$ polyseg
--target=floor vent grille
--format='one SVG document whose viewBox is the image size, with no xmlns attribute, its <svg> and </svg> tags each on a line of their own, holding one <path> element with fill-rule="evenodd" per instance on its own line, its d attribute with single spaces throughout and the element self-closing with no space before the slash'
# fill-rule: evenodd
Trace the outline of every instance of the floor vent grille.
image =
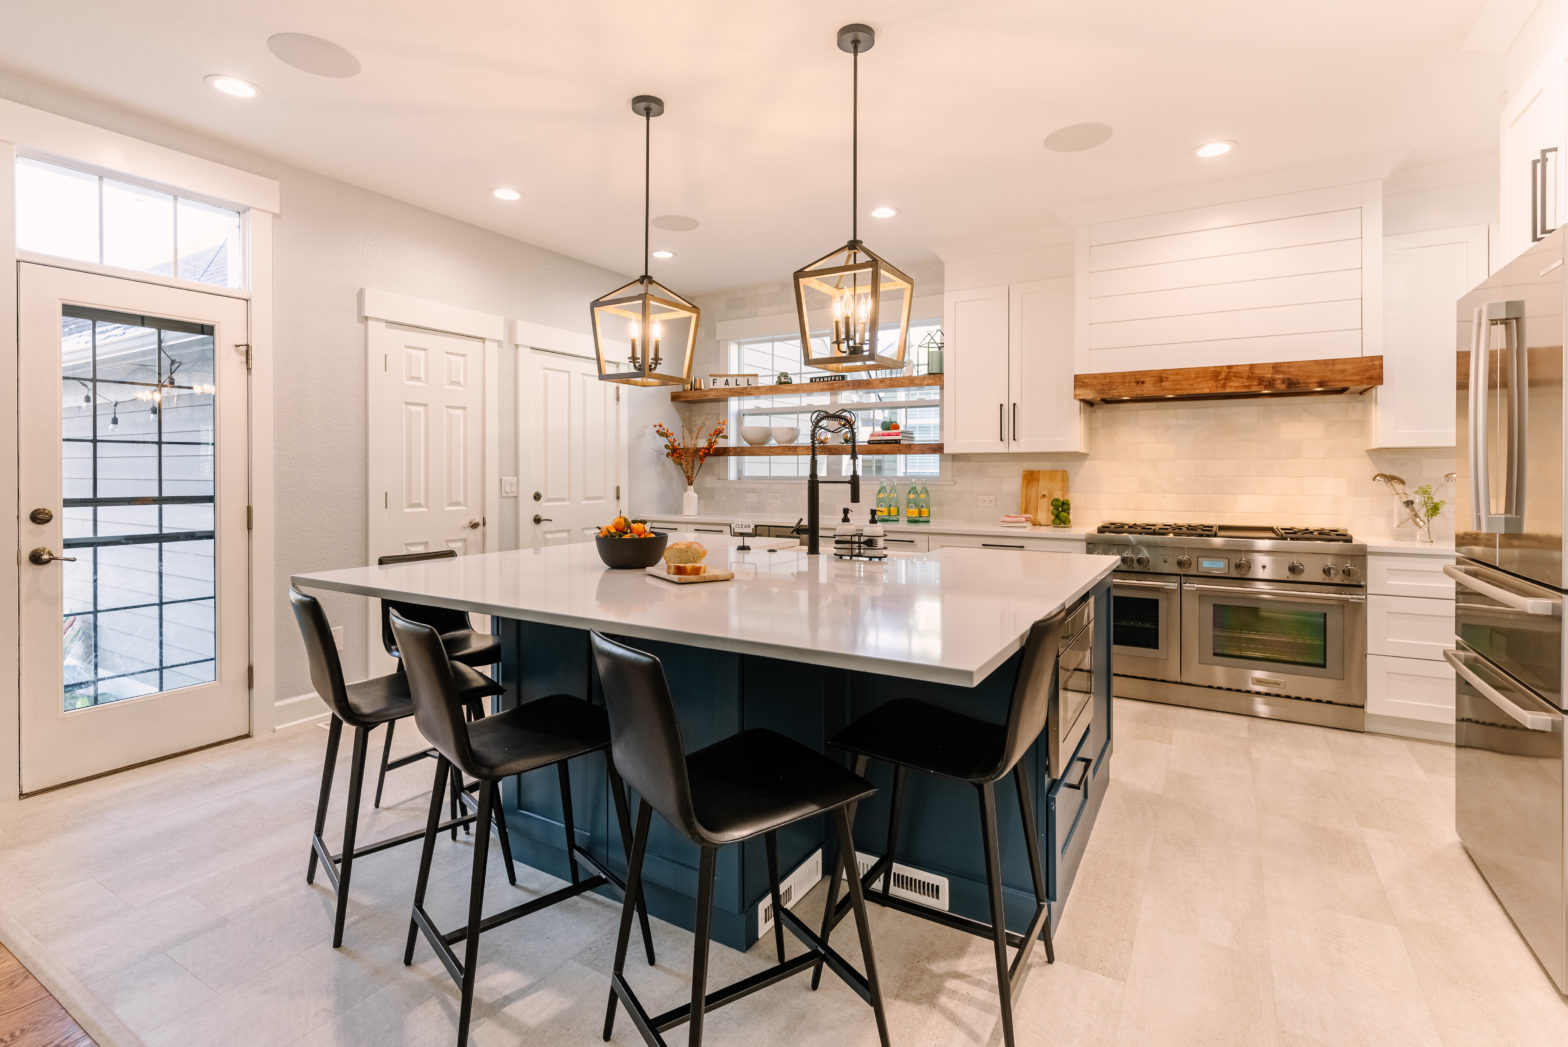
<svg viewBox="0 0 1568 1047">
<path fill-rule="evenodd" d="M 822 879 L 822 854 L 820 849 L 810 856 L 785 877 L 780 889 L 780 899 L 786 909 L 792 908 L 797 898 L 802 897 Z M 771 891 L 758 902 L 758 933 L 759 937 L 771 930 L 774 922 L 774 916 Z"/>
<path fill-rule="evenodd" d="M 889 892 L 897 897 L 943 911 L 949 911 L 949 882 L 947 878 L 895 862 Z M 856 851 L 857 865 L 862 878 L 870 869 L 878 857 Z"/>
</svg>

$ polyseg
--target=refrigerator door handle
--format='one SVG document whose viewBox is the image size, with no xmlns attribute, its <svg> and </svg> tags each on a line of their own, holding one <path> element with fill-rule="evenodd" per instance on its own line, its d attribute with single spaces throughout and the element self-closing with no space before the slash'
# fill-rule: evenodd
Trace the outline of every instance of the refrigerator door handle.
<svg viewBox="0 0 1568 1047">
<path fill-rule="evenodd" d="M 1493 599 L 1506 606 L 1532 616 L 1557 616 L 1561 614 L 1561 598 L 1531 597 L 1482 580 L 1463 567 L 1451 564 L 1443 566 L 1442 571 L 1462 587 Z"/>
<path fill-rule="evenodd" d="M 1469 473 L 1471 481 L 1472 527 L 1478 532 L 1485 533 L 1484 521 L 1490 509 L 1489 492 L 1488 456 L 1485 448 L 1487 392 L 1487 346 L 1489 342 L 1489 327 L 1485 319 L 1485 308 L 1478 305 L 1473 311 L 1468 398 L 1468 437 Z"/>
<path fill-rule="evenodd" d="M 1524 329 L 1524 303 L 1518 299 L 1486 303 L 1476 309 L 1473 325 L 1469 398 L 1469 447 L 1472 483 L 1473 525 L 1481 533 L 1503 534 L 1522 533 L 1527 449 L 1528 350 Z M 1505 411 L 1504 486 L 1501 512 L 1494 512 L 1491 478 L 1491 434 L 1488 417 L 1491 389 L 1492 330 L 1500 328 L 1503 336 L 1502 357 L 1497 372 L 1499 390 L 1507 393 L 1497 406 Z"/>
<path fill-rule="evenodd" d="M 1477 675 L 1466 663 L 1463 655 L 1452 649 L 1444 649 L 1441 654 L 1458 675 L 1464 679 L 1491 703 L 1527 730 L 1550 732 L 1553 726 L 1553 718 L 1546 714 L 1525 709 L 1504 695 L 1500 691 Z"/>
</svg>

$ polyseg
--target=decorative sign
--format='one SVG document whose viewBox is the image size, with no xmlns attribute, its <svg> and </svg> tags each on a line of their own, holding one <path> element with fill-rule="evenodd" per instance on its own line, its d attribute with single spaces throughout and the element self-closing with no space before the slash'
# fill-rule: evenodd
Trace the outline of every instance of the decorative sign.
<svg viewBox="0 0 1568 1047">
<path fill-rule="evenodd" d="M 711 389 L 753 387 L 759 384 L 759 375 L 755 373 L 745 374 L 721 374 L 710 374 L 707 381 L 707 387 Z"/>
<path fill-rule="evenodd" d="M 847 374 L 827 374 L 829 375 L 815 376 L 808 378 L 809 383 L 820 383 L 841 382 L 847 380 Z"/>
</svg>

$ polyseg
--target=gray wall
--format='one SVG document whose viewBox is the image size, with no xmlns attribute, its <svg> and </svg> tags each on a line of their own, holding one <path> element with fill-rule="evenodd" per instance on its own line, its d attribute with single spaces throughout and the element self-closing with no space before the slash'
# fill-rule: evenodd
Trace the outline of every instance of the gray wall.
<svg viewBox="0 0 1568 1047">
<path fill-rule="evenodd" d="M 290 573 L 359 565 L 367 561 L 366 475 L 365 330 L 357 314 L 357 292 L 365 286 L 586 333 L 586 303 L 627 277 L 254 154 L 233 145 L 59 87 L 0 71 L 0 96 L 279 180 L 283 212 L 275 225 L 275 334 L 276 576 L 265 583 L 276 591 L 277 698 L 288 698 L 310 691 L 297 629 L 284 596 Z M 502 353 L 499 426 L 503 475 L 515 475 L 515 355 L 509 347 Z M 365 661 L 365 601 L 337 597 L 326 608 L 334 624 L 345 626 L 346 668 L 352 676 Z M 504 548 L 516 543 L 516 499 L 505 499 L 498 531 Z"/>
</svg>

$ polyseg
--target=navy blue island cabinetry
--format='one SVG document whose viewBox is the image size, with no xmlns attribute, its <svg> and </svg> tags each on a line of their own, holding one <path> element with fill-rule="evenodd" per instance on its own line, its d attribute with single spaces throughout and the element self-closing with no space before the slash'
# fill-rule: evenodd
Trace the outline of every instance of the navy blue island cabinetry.
<svg viewBox="0 0 1568 1047">
<path fill-rule="evenodd" d="M 589 650 L 589 631 L 597 630 L 659 656 L 669 680 L 688 752 L 746 729 L 767 727 L 849 763 L 826 740 L 849 721 L 896 697 L 914 697 L 998 722 L 1005 718 L 1030 625 L 1065 608 L 1093 607 L 1092 637 L 1071 659 L 1074 689 L 1090 693 L 1090 725 L 1052 767 L 1044 735 L 1023 760 L 1034 801 L 1053 927 L 1060 921 L 1110 779 L 1115 724 L 1111 701 L 1110 578 L 1114 557 L 953 547 L 870 565 L 808 556 L 796 545 L 737 551 L 732 543 L 703 534 L 711 565 L 735 571 L 734 581 L 685 586 L 601 565 L 591 543 L 295 576 L 298 586 L 488 613 L 503 647 L 504 705 L 564 692 L 604 704 Z M 980 813 L 972 786 L 915 773 L 908 778 L 897 848 L 897 865 L 911 874 L 908 898 L 934 893 L 930 880 L 943 887 L 937 903 L 960 915 L 988 921 Z M 528 773 L 507 783 L 503 795 L 516 859 L 569 878 L 558 779 L 553 771 Z M 713 933 L 716 940 L 743 949 L 758 939 L 761 904 L 770 892 L 761 839 L 719 850 Z M 698 850 L 655 818 L 643 872 L 649 908 L 658 917 L 690 929 L 694 921 Z M 623 874 L 624 856 L 608 794 L 602 755 L 572 761 L 573 828 L 580 847 Z M 1017 796 L 1010 785 L 995 790 L 1009 928 L 1025 930 L 1035 908 Z M 865 859 L 879 858 L 885 846 L 892 771 L 873 760 L 867 774 L 880 789 L 856 813 L 856 846 Z M 779 832 L 780 870 L 786 878 L 803 863 L 830 860 L 828 826 L 814 818 Z"/>
</svg>

